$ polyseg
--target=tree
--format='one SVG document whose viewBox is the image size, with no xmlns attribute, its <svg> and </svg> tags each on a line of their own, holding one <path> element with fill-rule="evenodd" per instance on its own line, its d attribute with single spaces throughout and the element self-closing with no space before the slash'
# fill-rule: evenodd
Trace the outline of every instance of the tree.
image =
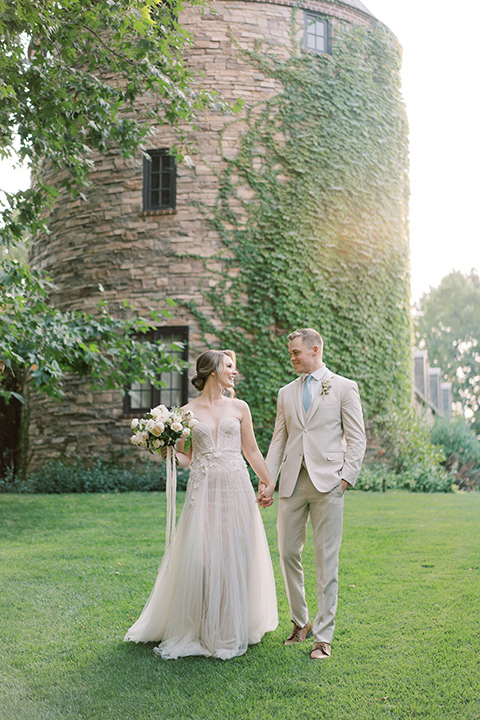
<svg viewBox="0 0 480 720">
<path fill-rule="evenodd" d="M 62 381 L 66 372 L 90 377 L 94 386 L 108 390 L 125 386 L 133 381 L 147 381 L 158 387 L 160 383 L 158 378 L 159 372 L 178 369 L 178 362 L 170 355 L 158 355 L 164 346 L 146 341 L 142 338 L 152 327 L 152 323 L 172 317 L 166 308 L 160 313 L 152 312 L 149 318 L 138 317 L 126 318 L 110 316 L 103 305 L 98 316 L 73 311 L 62 312 L 48 303 L 49 282 L 39 273 L 15 261 L 5 262 L 0 277 L 0 315 L 3 331 L 0 337 L 0 355 L 3 365 L 2 397 L 8 402 L 12 397 L 21 402 L 25 399 L 14 387 L 24 385 L 18 379 L 29 380 L 29 385 L 50 396 L 60 399 L 64 396 Z"/>
<path fill-rule="evenodd" d="M 160 315 L 152 311 L 149 318 L 136 317 L 124 318 L 111 316 L 102 305 L 98 317 L 80 312 L 62 312 L 48 303 L 49 283 L 41 274 L 14 260 L 4 262 L 0 274 L 0 370 L 1 374 L 0 397 L 0 477 L 11 467 L 15 473 L 25 474 L 28 463 L 28 440 L 27 435 L 29 390 L 33 388 L 59 400 L 64 396 L 63 381 L 67 373 L 90 377 L 92 386 L 104 389 L 124 388 L 134 381 L 148 382 L 157 387 L 162 384 L 159 378 L 160 373 L 183 367 L 169 352 L 173 349 L 144 339 L 154 322 L 171 316 L 165 308 Z"/>
<path fill-rule="evenodd" d="M 163 346 L 138 341 L 135 336 L 146 332 L 160 317 L 154 313 L 149 319 L 111 316 L 103 306 L 96 317 L 78 312 L 61 312 L 49 303 L 50 282 L 37 271 L 32 271 L 16 250 L 28 235 L 47 230 L 45 217 L 59 190 L 49 185 L 41 171 L 46 163 L 73 195 L 81 195 L 93 166 L 92 155 L 116 147 L 127 157 L 137 152 L 155 124 L 167 123 L 177 129 L 177 153 L 181 153 L 184 136 L 181 131 L 193 121 L 197 111 L 211 102 L 213 98 L 203 91 L 183 60 L 183 53 L 191 38 L 177 22 L 182 0 L 0 0 L 0 157 L 28 163 L 35 181 L 30 189 L 11 194 L 6 188 L 0 217 L 1 234 L 0 271 L 0 413 L 3 427 L 10 416 L 18 419 L 28 382 L 52 396 L 62 397 L 62 382 L 66 372 L 90 375 L 95 382 L 122 388 L 136 379 L 155 381 L 159 373 L 173 366 Z M 140 123 L 134 108 L 142 101 L 144 121 Z M 196 5 L 206 0 L 193 0 Z"/>
<path fill-rule="evenodd" d="M 427 350 L 430 364 L 441 368 L 444 379 L 452 384 L 453 400 L 461 404 L 464 418 L 475 427 L 476 431 L 480 430 L 480 279 L 475 269 L 467 275 L 454 270 L 442 280 L 439 286 L 423 296 L 419 302 L 414 320 L 417 346 Z"/>
<path fill-rule="evenodd" d="M 41 214 L 56 195 L 55 189 L 38 179 L 37 172 L 46 158 L 54 171 L 65 171 L 63 184 L 74 193 L 80 193 L 92 167 L 91 154 L 117 145 L 127 158 L 135 152 L 150 132 L 152 123 L 165 122 L 177 128 L 180 149 L 183 139 L 179 124 L 192 121 L 197 110 L 211 101 L 211 97 L 202 91 L 183 60 L 183 51 L 191 39 L 178 23 L 177 17 L 182 8 L 181 0 L 100 0 L 0 0 L 0 158 L 12 158 L 17 153 L 19 162 L 27 161 L 36 179 L 35 187 L 19 193 L 5 193 L 7 202 L 3 212 L 3 243 L 16 242 L 26 229 L 33 233 L 44 227 Z M 144 98 L 145 122 L 140 123 L 134 109 L 137 102 Z M 193 0 L 193 4 L 201 4 L 206 0 Z"/>
</svg>

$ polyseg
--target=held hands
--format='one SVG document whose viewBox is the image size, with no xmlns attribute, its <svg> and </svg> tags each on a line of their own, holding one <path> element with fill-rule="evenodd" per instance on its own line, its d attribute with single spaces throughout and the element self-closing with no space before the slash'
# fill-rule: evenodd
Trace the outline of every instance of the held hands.
<svg viewBox="0 0 480 720">
<path fill-rule="evenodd" d="M 263 482 L 259 482 L 258 491 L 257 495 L 256 500 L 261 508 L 265 508 L 271 506 L 274 501 L 273 492 L 274 494 L 274 487 L 273 483 L 269 487 Z"/>
</svg>

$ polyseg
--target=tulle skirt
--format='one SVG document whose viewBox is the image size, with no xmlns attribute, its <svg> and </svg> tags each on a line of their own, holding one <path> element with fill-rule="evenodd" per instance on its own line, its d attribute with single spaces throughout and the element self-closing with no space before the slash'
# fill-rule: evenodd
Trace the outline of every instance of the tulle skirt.
<svg viewBox="0 0 480 720">
<path fill-rule="evenodd" d="M 276 596 L 272 565 L 263 524 L 245 463 L 239 453 L 227 453 L 228 457 L 204 459 L 193 465 L 182 512 L 177 526 L 175 538 L 163 557 L 154 588 L 139 618 L 126 634 L 125 639 L 137 642 L 161 641 L 155 652 L 166 660 L 182 656 L 201 655 L 225 659 L 244 654 L 249 644 L 258 643 L 266 632 L 274 630 L 278 625 Z"/>
</svg>

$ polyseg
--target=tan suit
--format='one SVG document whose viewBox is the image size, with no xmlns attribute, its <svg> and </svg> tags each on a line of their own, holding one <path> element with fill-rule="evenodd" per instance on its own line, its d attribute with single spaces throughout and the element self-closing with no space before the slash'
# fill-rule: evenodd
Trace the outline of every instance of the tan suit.
<svg viewBox="0 0 480 720">
<path fill-rule="evenodd" d="M 301 563 L 301 553 L 305 542 L 307 520 L 311 516 L 316 565 L 318 612 L 313 625 L 314 640 L 330 643 L 333 636 L 338 589 L 338 556 L 342 534 L 343 494 L 340 483 L 343 479 L 353 486 L 359 474 L 365 450 L 365 435 L 361 405 L 357 383 L 327 371 L 322 382 L 330 385 L 328 394 L 323 391 L 321 382 L 317 383 L 318 390 L 307 413 L 303 409 L 303 375 L 279 390 L 277 414 L 274 432 L 266 460 L 271 476 L 275 481 L 280 471 L 278 520 L 277 524 L 280 556 L 292 621 L 302 628 L 308 621 L 308 610 L 305 599 L 303 569 Z"/>
</svg>

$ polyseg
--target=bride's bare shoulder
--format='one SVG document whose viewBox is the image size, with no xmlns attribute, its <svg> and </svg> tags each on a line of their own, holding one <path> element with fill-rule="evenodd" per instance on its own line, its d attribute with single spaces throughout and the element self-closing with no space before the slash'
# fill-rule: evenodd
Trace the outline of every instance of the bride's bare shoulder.
<svg viewBox="0 0 480 720">
<path fill-rule="evenodd" d="M 248 407 L 248 405 L 245 401 L 235 397 L 233 398 L 227 398 L 233 405 L 240 408 Z"/>
<path fill-rule="evenodd" d="M 244 414 L 250 412 L 248 404 L 243 400 L 236 398 L 227 399 L 232 403 L 232 409 L 238 414 L 239 418 L 244 416 Z"/>
<path fill-rule="evenodd" d="M 194 411 L 196 404 L 196 399 L 195 399 L 180 407 L 184 411 L 190 411 L 194 412 Z"/>
</svg>

